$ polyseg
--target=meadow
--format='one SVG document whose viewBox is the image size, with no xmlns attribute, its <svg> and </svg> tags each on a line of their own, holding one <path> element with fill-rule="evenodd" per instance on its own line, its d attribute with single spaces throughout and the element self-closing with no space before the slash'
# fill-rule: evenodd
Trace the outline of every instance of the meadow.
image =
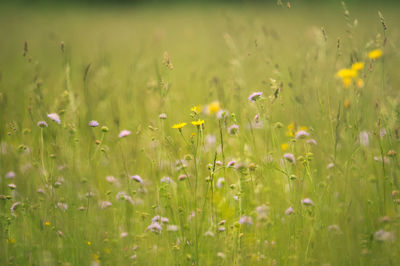
<svg viewBox="0 0 400 266">
<path fill-rule="evenodd" d="M 400 47 L 400 7 L 393 5 L 303 5 L 294 1 L 289 8 L 284 1 L 283 5 L 242 5 L 103 7 L 64 7 L 2 6 L 0 13 L 0 265 L 400 265 L 400 171 L 397 153 L 400 147 Z"/>
</svg>

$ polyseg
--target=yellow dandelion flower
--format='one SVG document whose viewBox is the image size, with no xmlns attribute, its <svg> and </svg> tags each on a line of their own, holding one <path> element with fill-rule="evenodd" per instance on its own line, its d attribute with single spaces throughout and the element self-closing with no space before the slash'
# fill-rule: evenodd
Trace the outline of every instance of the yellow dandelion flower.
<svg viewBox="0 0 400 266">
<path fill-rule="evenodd" d="M 363 88 L 364 86 L 364 81 L 363 80 L 359 78 L 359 79 L 356 80 L 356 86 L 359 88 Z"/>
<path fill-rule="evenodd" d="M 217 101 L 210 103 L 208 106 L 207 110 L 209 114 L 214 114 L 218 112 L 221 108 L 220 107 L 220 103 Z"/>
<path fill-rule="evenodd" d="M 285 143 L 281 144 L 281 149 L 284 151 L 288 149 L 289 148 L 289 144 L 288 143 Z"/>
<path fill-rule="evenodd" d="M 286 136 L 293 137 L 294 136 L 294 132 L 292 131 L 287 131 L 286 134 Z"/>
<path fill-rule="evenodd" d="M 309 129 L 305 126 L 300 126 L 302 127 L 299 127 L 298 131 L 304 130 L 302 131 L 306 131 Z"/>
<path fill-rule="evenodd" d="M 50 226 L 52 224 L 48 221 L 46 221 L 45 224 L 45 226 Z"/>
<path fill-rule="evenodd" d="M 171 127 L 174 129 L 181 129 L 188 124 L 184 122 L 181 123 L 175 124 Z"/>
<path fill-rule="evenodd" d="M 198 114 L 201 112 L 201 106 L 192 106 L 194 107 L 190 108 L 190 112 L 191 111 Z"/>
<path fill-rule="evenodd" d="M 379 58 L 383 55 L 383 51 L 380 49 L 376 49 L 371 51 L 368 53 L 368 56 L 369 58 L 375 60 L 373 59 L 377 59 Z"/>
<path fill-rule="evenodd" d="M 199 126 L 204 124 L 204 120 L 200 120 L 200 119 L 196 121 L 192 121 L 191 124 L 195 126 Z"/>
<path fill-rule="evenodd" d="M 296 125 L 292 122 L 293 123 L 290 123 L 287 127 L 289 131 L 293 131 L 295 126 Z"/>
<path fill-rule="evenodd" d="M 352 65 L 352 70 L 358 71 L 364 68 L 364 62 L 357 62 L 353 64 Z"/>
<path fill-rule="evenodd" d="M 90 246 L 92 244 L 91 241 L 88 241 L 87 244 L 88 245 Z"/>
<path fill-rule="evenodd" d="M 352 79 L 350 78 L 344 78 L 343 81 L 343 87 L 348 88 L 351 84 Z"/>
<path fill-rule="evenodd" d="M 346 79 L 353 78 L 357 76 L 357 71 L 353 69 L 349 69 L 343 68 L 345 69 L 341 69 L 337 72 L 336 76 L 342 78 L 342 79 Z"/>
</svg>

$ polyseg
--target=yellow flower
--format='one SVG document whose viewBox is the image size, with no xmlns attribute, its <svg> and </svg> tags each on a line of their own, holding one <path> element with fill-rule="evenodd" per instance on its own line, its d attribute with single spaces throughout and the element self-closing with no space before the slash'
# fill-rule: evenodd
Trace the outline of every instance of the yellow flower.
<svg viewBox="0 0 400 266">
<path fill-rule="evenodd" d="M 303 131 L 307 131 L 309 129 L 305 126 L 300 126 L 302 127 L 299 127 L 298 131 L 303 130 Z"/>
<path fill-rule="evenodd" d="M 211 114 L 217 113 L 221 108 L 220 107 L 220 103 L 217 101 L 213 102 L 208 105 L 208 113 Z"/>
<path fill-rule="evenodd" d="M 196 126 L 200 126 L 200 125 L 204 124 L 204 120 L 200 120 L 200 119 L 196 121 L 192 121 L 192 123 L 191 121 L 192 125 Z"/>
<path fill-rule="evenodd" d="M 192 106 L 194 107 L 190 108 L 190 111 L 195 112 L 193 113 L 199 114 L 201 111 L 201 107 L 199 106 Z"/>
<path fill-rule="evenodd" d="M 87 244 L 88 245 L 90 246 L 92 244 L 91 241 L 88 241 Z"/>
<path fill-rule="evenodd" d="M 289 144 L 285 143 L 283 144 L 281 144 L 281 149 L 284 151 L 288 149 L 289 148 Z"/>
<path fill-rule="evenodd" d="M 352 65 L 352 70 L 358 71 L 364 68 L 364 62 L 357 62 Z"/>
<path fill-rule="evenodd" d="M 289 131 L 293 131 L 295 126 L 296 125 L 292 122 L 293 123 L 290 123 L 287 127 Z"/>
<path fill-rule="evenodd" d="M 348 88 L 351 84 L 352 79 L 350 78 L 344 78 L 343 81 L 343 86 L 346 88 Z"/>
<path fill-rule="evenodd" d="M 182 123 L 175 124 L 171 127 L 174 129 L 181 129 L 188 124 L 184 122 Z"/>
<path fill-rule="evenodd" d="M 368 53 L 368 57 L 371 59 L 377 59 L 383 55 L 383 51 L 380 49 L 376 49 L 374 50 L 373 50 Z"/>
<path fill-rule="evenodd" d="M 364 81 L 363 80 L 359 78 L 359 79 L 356 80 L 356 86 L 359 88 L 363 88 L 364 86 Z"/>
<path fill-rule="evenodd" d="M 48 221 L 46 221 L 45 224 L 45 226 L 50 226 L 52 224 Z"/>
<path fill-rule="evenodd" d="M 345 69 L 340 69 L 337 73 L 336 75 L 341 78 L 344 79 L 353 78 L 357 76 L 357 71 L 353 69 L 349 69 L 343 68 Z"/>
</svg>

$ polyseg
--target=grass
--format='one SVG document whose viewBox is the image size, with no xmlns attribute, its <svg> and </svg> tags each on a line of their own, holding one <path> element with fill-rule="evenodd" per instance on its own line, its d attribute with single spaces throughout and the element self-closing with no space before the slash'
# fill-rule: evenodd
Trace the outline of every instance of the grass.
<svg viewBox="0 0 400 266">
<path fill-rule="evenodd" d="M 275 265 L 399 265 L 399 169 L 398 163 L 400 108 L 398 89 L 400 85 L 399 28 L 398 6 L 352 6 L 346 14 L 341 6 L 303 6 L 299 3 L 290 8 L 275 6 L 225 6 L 157 8 L 22 8 L 4 7 L 0 12 L 0 142 L 0 265 L 9 265 Z M 360 60 L 365 66 L 347 81 L 337 77 L 337 72 Z M 383 50 L 383 56 L 371 60 L 367 54 L 374 49 Z M 254 102 L 247 99 L 254 92 L 263 92 Z M 59 114 L 60 124 L 51 119 L 50 113 Z M 171 126 L 183 122 L 188 124 L 178 130 Z M 98 120 L 99 126 L 89 127 L 90 120 Z M 199 120 L 205 123 L 196 127 L 190 123 Z M 119 137 L 121 130 L 128 130 L 126 137 Z M 38 121 L 45 121 L 48 126 L 38 127 Z M 307 136 L 295 138 L 302 129 Z M 158 118 L 164 112 L 166 119 Z"/>
</svg>

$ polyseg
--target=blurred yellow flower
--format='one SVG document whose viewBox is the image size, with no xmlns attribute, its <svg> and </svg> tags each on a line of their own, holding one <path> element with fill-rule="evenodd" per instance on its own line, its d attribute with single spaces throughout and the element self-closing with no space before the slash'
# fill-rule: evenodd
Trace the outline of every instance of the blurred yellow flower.
<svg viewBox="0 0 400 266">
<path fill-rule="evenodd" d="M 48 221 L 46 221 L 45 224 L 45 226 L 50 226 L 52 224 Z"/>
<path fill-rule="evenodd" d="M 289 131 L 293 131 L 295 126 L 296 125 L 292 122 L 293 123 L 290 123 L 287 127 Z"/>
<path fill-rule="evenodd" d="M 90 246 L 92 244 L 91 241 L 88 241 L 87 244 L 88 245 Z"/>
<path fill-rule="evenodd" d="M 359 79 L 356 80 L 356 86 L 359 88 L 363 88 L 364 86 L 364 81 L 363 80 L 359 78 Z"/>
<path fill-rule="evenodd" d="M 358 71 L 364 68 L 364 62 L 357 62 L 353 64 L 352 65 L 352 70 Z"/>
<path fill-rule="evenodd" d="M 353 78 L 357 76 L 357 71 L 353 69 L 349 69 L 343 68 L 345 69 L 340 69 L 337 73 L 336 75 L 341 78 L 344 79 Z"/>
<path fill-rule="evenodd" d="M 199 114 L 201 111 L 201 106 L 192 106 L 194 107 L 190 108 L 190 111 L 195 112 L 193 113 Z"/>
<path fill-rule="evenodd" d="M 346 88 L 348 88 L 351 84 L 352 79 L 350 78 L 345 78 L 341 81 L 343 81 L 343 86 Z"/>
<path fill-rule="evenodd" d="M 184 122 L 182 123 L 175 124 L 171 127 L 174 129 L 181 129 L 188 124 Z"/>
<path fill-rule="evenodd" d="M 214 114 L 218 112 L 221 108 L 220 107 L 220 103 L 218 101 L 214 101 L 216 102 L 213 102 L 209 104 L 207 110 L 209 115 L 210 114 Z"/>
<path fill-rule="evenodd" d="M 285 143 L 281 144 L 281 149 L 284 151 L 288 149 L 289 148 L 289 144 L 288 143 Z"/>
<path fill-rule="evenodd" d="M 383 51 L 380 49 L 377 49 L 373 50 L 368 53 L 368 57 L 371 59 L 377 59 L 381 57 L 383 55 Z"/>
<path fill-rule="evenodd" d="M 200 120 L 200 119 L 196 121 L 192 121 L 191 124 L 195 126 L 199 126 L 203 124 L 204 124 L 204 120 Z"/>
</svg>

